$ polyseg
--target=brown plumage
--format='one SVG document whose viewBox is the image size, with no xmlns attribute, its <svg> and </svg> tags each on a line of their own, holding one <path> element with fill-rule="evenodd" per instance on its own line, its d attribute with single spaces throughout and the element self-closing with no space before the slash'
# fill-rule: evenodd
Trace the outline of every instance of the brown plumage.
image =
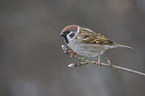
<svg viewBox="0 0 145 96">
<path fill-rule="evenodd" d="M 77 32 L 78 25 L 69 25 L 65 27 L 62 31 L 62 33 L 66 32 L 70 30 L 70 31 L 74 31 Z"/>
<path fill-rule="evenodd" d="M 112 45 L 116 43 L 111 40 L 107 38 L 104 35 L 100 35 L 100 33 L 97 34 L 97 33 L 95 33 L 94 31 L 91 30 L 91 29 L 88 29 L 88 28 L 81 28 L 81 33 L 78 34 L 78 36 L 80 36 L 82 39 L 83 40 L 83 43 L 90 43 L 90 44 L 109 44 L 109 45 Z M 81 36 L 82 36 L 82 37 Z"/>
<path fill-rule="evenodd" d="M 96 33 L 92 30 L 88 28 L 81 27 L 77 25 L 68 25 L 70 26 L 66 26 L 62 31 L 60 35 L 60 36 L 64 37 L 64 39 L 67 45 L 75 52 L 80 55 L 87 57 L 93 57 L 100 56 L 100 54 L 104 54 L 102 53 L 108 49 L 119 47 L 124 47 L 131 48 L 131 49 L 133 48 L 125 45 L 121 45 L 116 43 L 110 39 L 106 38 L 105 36 L 98 33 Z"/>
</svg>

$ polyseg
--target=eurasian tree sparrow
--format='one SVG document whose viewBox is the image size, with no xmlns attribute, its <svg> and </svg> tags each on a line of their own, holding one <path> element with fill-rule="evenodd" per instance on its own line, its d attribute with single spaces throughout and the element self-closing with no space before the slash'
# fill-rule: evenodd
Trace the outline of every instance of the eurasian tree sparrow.
<svg viewBox="0 0 145 96">
<path fill-rule="evenodd" d="M 98 63 L 96 64 L 100 65 L 100 55 L 103 54 L 104 51 L 108 49 L 119 47 L 125 47 L 133 49 L 134 48 L 124 45 L 118 44 L 111 40 L 107 38 L 103 35 L 101 35 L 98 33 L 96 33 L 90 29 L 78 26 L 79 25 L 69 25 L 65 27 L 62 31 L 60 35 L 60 36 L 64 38 L 65 42 L 75 53 L 73 53 L 73 55 L 76 54 L 86 57 L 94 57 L 99 56 L 98 59 Z"/>
</svg>

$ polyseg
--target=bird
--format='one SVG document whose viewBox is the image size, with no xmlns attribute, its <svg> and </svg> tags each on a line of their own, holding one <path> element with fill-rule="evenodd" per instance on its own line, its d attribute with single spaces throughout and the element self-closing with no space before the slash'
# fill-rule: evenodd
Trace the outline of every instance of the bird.
<svg viewBox="0 0 145 96">
<path fill-rule="evenodd" d="M 117 43 L 110 39 L 109 39 L 103 35 L 102 35 L 99 33 L 97 33 L 92 30 L 88 28 L 82 27 L 78 25 L 69 25 L 65 27 L 64 27 L 59 36 L 64 38 L 64 40 L 66 44 L 69 48 L 73 50 L 72 55 L 71 53 L 71 57 L 79 55 L 85 57 L 97 57 L 98 55 L 98 60 L 96 64 L 100 66 L 100 58 L 101 54 L 103 54 L 106 50 L 119 47 L 124 47 L 128 48 L 133 49 L 132 47 L 126 45 L 122 45 Z"/>
</svg>

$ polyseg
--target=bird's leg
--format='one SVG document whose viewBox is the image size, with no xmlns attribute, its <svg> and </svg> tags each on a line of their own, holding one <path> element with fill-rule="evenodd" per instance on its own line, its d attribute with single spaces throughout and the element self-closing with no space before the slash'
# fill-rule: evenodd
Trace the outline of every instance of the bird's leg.
<svg viewBox="0 0 145 96">
<path fill-rule="evenodd" d="M 101 66 L 100 63 L 100 55 L 102 54 L 99 54 L 97 63 L 96 62 L 95 66 L 98 65 L 100 67 Z"/>
<path fill-rule="evenodd" d="M 70 55 L 71 53 L 70 58 L 75 57 L 77 57 L 77 53 L 73 51 L 70 51 Z"/>
</svg>

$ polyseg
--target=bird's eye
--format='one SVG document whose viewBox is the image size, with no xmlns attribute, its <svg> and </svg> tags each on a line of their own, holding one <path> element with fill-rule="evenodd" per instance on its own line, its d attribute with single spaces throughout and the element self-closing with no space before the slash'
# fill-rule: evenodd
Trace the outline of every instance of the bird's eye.
<svg viewBox="0 0 145 96">
<path fill-rule="evenodd" d="M 67 32 L 66 30 L 66 34 L 69 34 L 70 33 L 69 29 Z"/>
</svg>

